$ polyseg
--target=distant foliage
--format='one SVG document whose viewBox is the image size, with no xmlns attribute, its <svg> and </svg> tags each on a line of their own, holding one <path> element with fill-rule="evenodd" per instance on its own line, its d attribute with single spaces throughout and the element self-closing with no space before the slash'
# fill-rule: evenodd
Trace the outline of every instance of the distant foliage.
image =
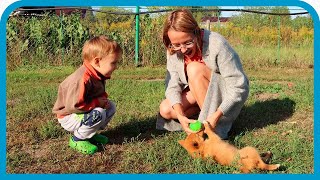
<svg viewBox="0 0 320 180">
<path fill-rule="evenodd" d="M 7 22 L 7 69 L 12 70 L 18 67 L 35 66 L 35 67 L 67 65 L 78 66 L 82 63 L 81 56 L 81 51 L 83 43 L 88 39 L 97 35 L 105 35 L 119 42 L 124 51 L 123 56 L 121 61 L 121 65 L 133 65 L 135 53 L 135 15 L 122 15 L 101 13 L 97 12 L 94 16 L 88 16 L 82 19 L 80 14 L 75 14 L 60 16 L 48 14 L 40 17 L 26 17 L 20 16 L 14 17 L 10 17 Z M 275 16 L 246 13 L 241 13 L 240 15 L 232 17 L 228 23 L 223 25 L 214 24 L 211 28 L 212 31 L 217 31 L 227 38 L 233 46 L 241 45 L 246 46 L 264 47 L 267 46 L 276 48 L 280 37 L 281 42 L 281 46 L 296 47 L 312 47 L 314 34 L 313 29 L 313 23 L 310 16 L 298 17 L 290 20 L 289 16 Z M 140 39 L 139 60 L 141 65 L 148 66 L 163 64 L 166 62 L 166 51 L 162 41 L 162 29 L 166 13 L 158 13 L 156 14 L 146 14 L 140 15 Z M 273 9 L 263 7 L 256 9 L 273 12 L 287 12 L 287 8 L 281 7 Z M 117 8 L 105 8 L 111 12 L 121 12 L 125 13 L 130 11 Z M 195 12 L 198 19 L 201 19 L 200 15 L 206 15 L 210 14 L 209 12 L 203 13 Z M 211 14 L 218 13 L 212 10 Z"/>
<path fill-rule="evenodd" d="M 314 32 L 313 28 L 309 28 L 305 26 L 302 26 L 296 29 L 289 26 L 281 25 L 279 31 L 279 27 L 262 26 L 258 28 L 253 26 L 249 25 L 245 27 L 240 27 L 232 22 L 230 22 L 222 27 L 212 26 L 211 30 L 218 32 L 224 36 L 229 40 L 231 44 L 235 45 L 254 46 L 260 46 L 264 47 L 267 46 L 269 47 L 274 46 L 274 47 L 278 45 L 279 39 L 281 46 L 294 47 L 308 47 L 313 44 Z"/>
<path fill-rule="evenodd" d="M 42 17 L 12 17 L 8 19 L 7 26 L 7 68 L 12 69 L 19 66 L 28 65 L 35 65 L 39 66 L 68 64 L 75 65 L 80 60 L 81 54 L 81 47 L 85 40 L 89 39 L 89 31 L 82 23 L 79 14 L 71 14 L 73 15 L 59 17 L 55 15 L 46 15 Z M 66 63 L 65 59 L 71 60 Z"/>
</svg>

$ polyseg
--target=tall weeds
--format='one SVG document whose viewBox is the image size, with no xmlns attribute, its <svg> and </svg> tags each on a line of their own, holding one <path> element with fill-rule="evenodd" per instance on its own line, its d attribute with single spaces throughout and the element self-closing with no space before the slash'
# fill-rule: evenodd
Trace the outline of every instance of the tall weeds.
<svg viewBox="0 0 320 180">
<path fill-rule="evenodd" d="M 115 21 L 111 22 L 93 17 L 81 18 L 80 14 L 74 14 L 66 16 L 47 15 L 39 17 L 10 17 L 7 22 L 7 35 L 7 69 L 12 70 L 22 66 L 27 67 L 59 66 L 64 65 L 78 66 L 82 63 L 81 56 L 81 49 L 84 42 L 92 36 L 104 34 L 120 43 L 124 51 L 120 65 L 133 65 L 135 52 L 135 21 L 134 16 L 129 16 L 121 21 Z M 218 32 L 227 38 L 230 43 L 239 53 L 245 64 L 269 66 L 307 66 L 313 63 L 313 41 L 314 33 L 313 28 L 308 27 L 301 23 L 295 26 L 282 24 L 279 31 L 278 27 L 262 25 L 258 28 L 249 25 L 245 26 L 239 21 L 232 21 L 225 24 L 211 26 L 211 30 Z M 146 14 L 140 16 L 140 39 L 139 60 L 141 65 L 146 66 L 165 64 L 166 60 L 165 48 L 162 43 L 162 30 L 165 14 L 159 14 L 152 16 Z M 271 53 L 267 52 L 262 54 L 257 51 L 264 51 L 265 48 L 270 49 Z"/>
</svg>

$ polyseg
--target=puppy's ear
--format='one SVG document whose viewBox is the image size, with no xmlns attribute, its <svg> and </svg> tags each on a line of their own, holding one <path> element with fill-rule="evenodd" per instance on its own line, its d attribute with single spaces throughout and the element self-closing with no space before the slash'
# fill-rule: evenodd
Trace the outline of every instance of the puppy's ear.
<svg viewBox="0 0 320 180">
<path fill-rule="evenodd" d="M 179 140 L 178 143 L 182 146 L 184 147 L 185 140 Z"/>
</svg>

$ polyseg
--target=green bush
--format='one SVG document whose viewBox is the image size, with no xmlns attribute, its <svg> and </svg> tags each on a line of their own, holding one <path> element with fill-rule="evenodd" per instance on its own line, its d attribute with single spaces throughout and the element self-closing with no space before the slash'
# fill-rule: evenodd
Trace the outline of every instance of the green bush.
<svg viewBox="0 0 320 180">
<path fill-rule="evenodd" d="M 50 66 L 58 66 L 63 65 L 76 67 L 82 64 L 81 55 L 81 50 L 84 42 L 91 37 L 98 35 L 106 35 L 115 40 L 120 44 L 124 52 L 120 65 L 133 65 L 135 61 L 135 15 L 112 15 L 112 17 L 123 17 L 121 18 L 111 18 L 102 13 L 97 13 L 97 16 L 81 18 L 80 14 L 75 13 L 70 15 L 60 16 L 46 14 L 45 16 L 37 17 L 9 17 L 7 24 L 7 69 L 12 70 L 22 66 L 35 66 L 39 67 Z M 282 57 L 280 64 L 274 63 L 279 61 L 278 57 L 279 51 L 275 54 L 267 52 L 268 57 L 262 57 L 250 54 L 247 59 L 248 53 L 240 54 L 243 58 L 244 64 L 265 64 L 267 59 L 267 65 L 296 66 L 295 60 L 302 59 L 298 64 L 303 66 L 309 65 L 313 58 L 313 40 L 314 34 L 313 29 L 310 25 L 311 18 L 299 18 L 290 21 L 288 18 L 282 18 L 293 23 L 282 23 L 280 30 L 274 24 L 275 19 L 262 15 L 259 22 L 254 25 L 244 17 L 232 17 L 231 21 L 224 25 L 212 25 L 211 30 L 216 31 L 225 36 L 232 46 L 253 47 L 262 49 L 267 48 L 278 51 L 279 39 L 280 37 L 280 48 L 301 48 L 308 49 L 306 54 L 310 54 L 311 60 L 305 61 L 303 55 L 296 54 Z M 166 51 L 162 41 L 162 32 L 163 24 L 166 14 L 161 13 L 152 15 L 146 14 L 140 15 L 140 37 L 139 60 L 141 65 L 146 66 L 162 65 L 166 63 Z M 304 21 L 308 19 L 308 23 Z"/>
</svg>

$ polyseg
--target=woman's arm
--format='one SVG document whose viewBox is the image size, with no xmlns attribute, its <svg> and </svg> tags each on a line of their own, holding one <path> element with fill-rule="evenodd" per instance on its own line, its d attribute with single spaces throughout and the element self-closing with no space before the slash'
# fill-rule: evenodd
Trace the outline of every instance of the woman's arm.
<svg viewBox="0 0 320 180">
<path fill-rule="evenodd" d="M 219 52 L 217 58 L 217 64 L 221 75 L 224 81 L 225 81 L 226 89 L 225 95 L 223 100 L 219 107 L 223 114 L 226 115 L 232 113 L 234 106 L 240 106 L 242 107 L 248 96 L 249 90 L 249 83 L 247 78 L 243 70 L 241 62 L 239 57 L 237 53 L 231 47 L 225 39 L 221 44 Z"/>
<path fill-rule="evenodd" d="M 211 115 L 207 118 L 207 120 L 209 123 L 212 129 L 213 127 L 213 130 L 216 126 L 220 118 L 223 114 L 221 110 L 218 108 L 217 111 L 216 111 Z"/>
<path fill-rule="evenodd" d="M 172 106 L 179 103 L 181 104 L 182 100 L 181 96 L 184 86 L 179 75 L 178 70 L 181 69 L 178 63 L 179 60 L 176 55 L 169 55 L 169 53 L 167 53 L 167 63 L 166 82 L 165 80 L 166 85 L 166 89 L 165 94 L 166 98 L 170 100 L 171 106 Z"/>
<path fill-rule="evenodd" d="M 216 54 L 210 56 L 215 58 L 209 63 L 215 63 L 211 65 L 216 67 L 224 82 L 225 86 L 222 94 L 223 94 L 222 100 L 216 111 L 209 115 L 207 119 L 213 127 L 217 124 L 220 117 L 224 115 L 224 116 L 233 117 L 237 116 L 239 111 L 242 107 L 248 96 L 249 92 L 249 83 L 247 78 L 243 70 L 242 65 L 240 59 L 238 55 L 232 48 L 226 40 L 220 35 L 217 34 L 212 37 L 210 42 L 211 44 L 210 48 L 210 52 L 215 52 Z"/>
</svg>

